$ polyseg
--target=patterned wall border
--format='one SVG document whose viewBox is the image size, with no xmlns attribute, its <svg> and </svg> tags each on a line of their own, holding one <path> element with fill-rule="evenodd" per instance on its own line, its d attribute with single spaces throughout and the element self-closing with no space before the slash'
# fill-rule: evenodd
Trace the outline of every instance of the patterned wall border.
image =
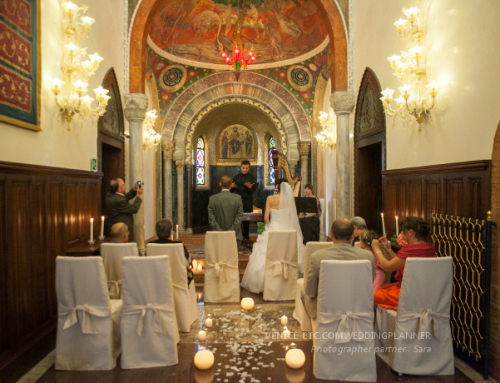
<svg viewBox="0 0 500 383">
<path fill-rule="evenodd" d="M 241 97 L 230 97 L 221 99 L 214 103 L 212 103 L 206 107 L 196 115 L 192 121 L 186 133 L 185 140 L 185 162 L 189 164 L 192 162 L 192 139 L 197 125 L 202 120 L 204 116 L 214 109 L 222 105 L 233 103 L 243 103 L 254 107 L 262 111 L 272 120 L 281 136 L 281 145 L 283 150 L 283 154 L 287 155 L 288 148 L 287 144 L 286 133 L 282 124 L 282 123 L 272 110 L 260 102 L 254 100 L 249 98 Z"/>
</svg>

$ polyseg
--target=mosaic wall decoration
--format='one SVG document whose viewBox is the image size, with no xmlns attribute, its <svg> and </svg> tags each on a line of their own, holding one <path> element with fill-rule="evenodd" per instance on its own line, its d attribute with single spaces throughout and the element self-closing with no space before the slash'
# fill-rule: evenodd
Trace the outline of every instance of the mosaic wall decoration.
<svg viewBox="0 0 500 383">
<path fill-rule="evenodd" d="M 0 2 L 0 120 L 13 125 L 33 130 L 40 130 L 41 55 L 40 32 L 40 1 L 34 0 L 5 0 Z"/>
<path fill-rule="evenodd" d="M 276 147 L 276 143 L 273 137 L 271 136 L 269 137 L 268 146 L 268 182 L 271 186 L 275 184 L 275 175 L 272 158 L 272 150 L 277 148 Z"/>
<path fill-rule="evenodd" d="M 251 129 L 244 125 L 240 124 L 232 124 L 222 129 L 219 133 L 217 141 L 217 163 L 239 163 L 243 160 L 256 161 L 258 152 L 257 144 L 257 140 Z"/>
<path fill-rule="evenodd" d="M 293 65 L 288 68 L 287 73 L 287 77 L 288 81 L 294 89 L 300 92 L 304 92 L 309 90 L 312 86 L 313 82 L 313 77 L 311 73 L 305 66 L 299 65 Z"/>
<path fill-rule="evenodd" d="M 170 65 L 161 71 L 158 82 L 162 90 L 168 93 L 174 92 L 180 89 L 184 84 L 186 82 L 187 74 L 186 68 L 180 65 Z"/>
<path fill-rule="evenodd" d="M 206 164 L 205 155 L 205 142 L 203 138 L 204 137 L 199 137 L 198 140 L 197 144 L 196 159 L 196 181 L 197 185 L 205 185 L 205 162 Z"/>
</svg>

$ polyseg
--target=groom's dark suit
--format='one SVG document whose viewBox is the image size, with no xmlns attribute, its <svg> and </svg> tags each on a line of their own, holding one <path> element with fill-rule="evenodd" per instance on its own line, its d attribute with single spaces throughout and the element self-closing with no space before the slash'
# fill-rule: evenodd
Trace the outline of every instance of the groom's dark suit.
<svg viewBox="0 0 500 383">
<path fill-rule="evenodd" d="M 239 195 L 231 193 L 227 190 L 223 190 L 219 193 L 211 196 L 209 200 L 208 211 L 210 225 L 214 231 L 235 231 L 237 239 L 242 240 L 241 224 L 243 215 L 243 206 L 241 197 Z"/>
</svg>

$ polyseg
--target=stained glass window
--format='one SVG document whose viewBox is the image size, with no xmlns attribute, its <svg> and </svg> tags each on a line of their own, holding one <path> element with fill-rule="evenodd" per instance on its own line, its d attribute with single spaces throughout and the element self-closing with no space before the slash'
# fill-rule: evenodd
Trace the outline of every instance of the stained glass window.
<svg viewBox="0 0 500 383">
<path fill-rule="evenodd" d="M 268 142 L 268 160 L 269 172 L 268 170 L 269 177 L 269 181 L 268 179 L 269 184 L 274 185 L 275 183 L 275 177 L 273 165 L 272 156 L 272 149 L 276 149 L 276 143 L 273 137 L 271 135 Z"/>
<path fill-rule="evenodd" d="M 205 185 L 205 143 L 203 137 L 199 137 L 197 144 L 196 159 L 196 181 L 197 185 Z"/>
</svg>

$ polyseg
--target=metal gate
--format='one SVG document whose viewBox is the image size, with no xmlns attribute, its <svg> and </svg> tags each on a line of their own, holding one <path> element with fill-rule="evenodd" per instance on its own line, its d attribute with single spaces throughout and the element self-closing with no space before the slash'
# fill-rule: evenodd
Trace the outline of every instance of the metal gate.
<svg viewBox="0 0 500 383">
<path fill-rule="evenodd" d="M 492 227 L 497 225 L 491 219 L 491 212 L 489 212 L 487 221 L 437 214 L 432 214 L 432 239 L 435 244 L 438 257 L 451 256 L 453 260 L 453 293 L 451 305 L 451 330 L 455 355 L 483 374 L 484 378 L 488 379 L 489 369 L 489 332 L 490 310 L 491 258 Z"/>
</svg>

